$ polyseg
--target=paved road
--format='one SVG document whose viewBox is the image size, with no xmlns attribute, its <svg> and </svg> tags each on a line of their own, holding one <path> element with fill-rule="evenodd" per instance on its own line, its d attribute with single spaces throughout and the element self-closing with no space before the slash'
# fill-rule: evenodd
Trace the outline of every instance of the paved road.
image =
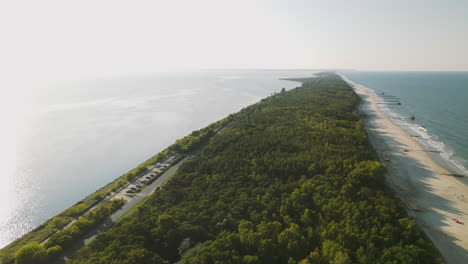
<svg viewBox="0 0 468 264">
<path fill-rule="evenodd" d="M 66 229 L 72 225 L 77 221 L 82 218 L 86 216 L 87 214 L 95 209 L 105 202 L 114 198 L 121 191 L 125 189 L 130 185 L 133 183 L 128 183 L 123 186 L 119 188 L 116 192 L 112 192 L 107 196 L 103 199 L 93 206 L 89 208 L 81 215 L 73 220 L 63 227 L 57 230 L 54 234 L 58 232 L 60 232 Z M 41 245 L 45 245 L 47 241 L 51 238 L 53 234 L 47 238 L 40 243 Z"/>
<path fill-rule="evenodd" d="M 131 199 L 120 209 L 114 213 L 103 223 L 90 232 L 84 237 L 78 241 L 75 242 L 74 246 L 66 250 L 58 260 L 53 263 L 60 264 L 65 264 L 68 259 L 72 256 L 80 249 L 89 243 L 100 233 L 106 230 L 110 227 L 119 219 L 132 208 L 139 203 L 142 199 L 151 194 L 159 187 L 163 185 L 166 180 L 173 175 L 176 170 L 189 158 L 186 157 L 180 161 L 172 166 L 171 168 L 166 171 L 152 183 L 139 193 L 137 194 Z M 232 124 L 232 121 L 222 128 L 215 133 L 214 136 L 218 135 L 220 133 L 225 129 Z M 138 178 L 141 179 L 151 174 L 153 170 L 150 170 L 143 175 Z M 201 146 L 196 150 L 194 150 L 191 156 L 201 150 L 205 146 Z"/>
<path fill-rule="evenodd" d="M 189 158 L 184 158 L 166 171 L 152 183 L 139 193 L 137 194 L 131 199 L 120 209 L 111 215 L 108 219 L 93 230 L 80 240 L 75 242 L 74 246 L 66 250 L 58 260 L 53 263 L 59 264 L 63 264 L 80 249 L 92 241 L 100 233 L 106 230 L 110 227 L 119 219 L 132 208 L 136 205 L 144 198 L 153 193 L 157 188 L 162 186 L 166 180 L 174 174 L 174 172 Z M 152 173 L 150 169 L 148 172 L 143 175 L 144 178 Z"/>
<path fill-rule="evenodd" d="M 177 164 L 173 165 L 170 169 L 166 171 L 152 183 L 134 197 L 129 201 L 120 209 L 110 216 L 111 220 L 115 222 L 145 197 L 149 195 L 155 191 L 157 187 L 160 187 L 169 177 L 173 175 L 173 173 L 188 159 L 184 157 L 184 159 L 178 162 Z M 150 175 L 153 171 L 150 171 L 143 176 L 145 177 Z"/>
</svg>

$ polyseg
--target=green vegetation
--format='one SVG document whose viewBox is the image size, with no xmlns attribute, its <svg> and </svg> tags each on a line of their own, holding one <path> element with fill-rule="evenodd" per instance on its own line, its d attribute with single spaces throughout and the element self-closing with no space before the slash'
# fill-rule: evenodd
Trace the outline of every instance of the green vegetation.
<svg viewBox="0 0 468 264">
<path fill-rule="evenodd" d="M 162 161 L 168 156 L 177 152 L 188 152 L 192 151 L 208 140 L 214 134 L 234 119 L 233 115 L 214 123 L 207 127 L 193 132 L 189 135 L 179 140 L 166 149 L 150 158 L 136 167 L 87 197 L 73 206 L 67 209 L 56 216 L 48 220 L 33 230 L 29 232 L 0 250 L 0 263 L 10 264 L 14 262 L 15 254 L 18 250 L 28 244 L 35 242 L 40 243 L 52 235 L 78 217 L 86 213 L 88 210 L 101 201 L 111 193 L 122 187 L 143 173 L 147 171 L 150 166 Z"/>
<path fill-rule="evenodd" d="M 47 263 L 47 253 L 43 246 L 35 242 L 27 245 L 21 248 L 17 253 L 15 259 L 16 259 L 16 263 L 21 264 L 43 264 Z"/>
<path fill-rule="evenodd" d="M 125 200 L 112 200 L 105 202 L 77 221 L 64 230 L 56 233 L 48 239 L 44 246 L 36 242 L 29 243 L 19 249 L 16 253 L 15 259 L 17 264 L 29 264 L 27 263 L 35 264 L 48 263 L 60 255 L 63 250 L 64 249 L 73 244 L 73 242 L 80 238 L 101 223 L 114 212 L 120 208 L 125 204 Z"/>
<path fill-rule="evenodd" d="M 375 160 L 376 156 L 368 144 L 367 134 L 356 110 L 359 99 L 349 86 L 336 75 L 323 75 L 317 78 L 305 80 L 301 87 L 276 94 L 242 110 L 228 128 L 212 139 L 201 152 L 183 164 L 171 180 L 128 217 L 122 220 L 77 253 L 71 264 L 106 263 L 302 263 L 442 263 L 440 256 L 412 219 L 408 218 L 402 205 L 384 187 L 385 166 Z M 187 141 L 179 141 L 177 150 L 182 151 L 196 145 L 186 142 L 197 142 L 188 137 Z"/>
<path fill-rule="evenodd" d="M 220 130 L 235 119 L 235 115 L 229 115 L 228 117 L 217 122 L 213 123 L 206 127 L 202 129 L 194 131 L 189 135 L 183 138 L 176 141 L 169 149 L 170 149 L 176 152 L 183 153 L 188 153 L 193 151 L 208 142 L 208 140 Z"/>
<path fill-rule="evenodd" d="M 118 199 L 120 200 L 111 200 L 105 202 L 89 213 L 75 222 L 70 226 L 64 230 L 56 233 L 49 238 L 45 244 L 45 248 L 49 249 L 56 246 L 60 246 L 62 249 L 73 244 L 74 241 L 80 238 L 86 234 L 91 230 L 108 218 L 112 213 L 116 211 L 124 205 L 126 201 Z"/>
<path fill-rule="evenodd" d="M 74 219 L 68 213 L 62 212 L 62 213 L 51 219 L 47 221 L 25 235 L 11 243 L 7 246 L 0 250 L 0 263 L 5 263 L 5 264 L 14 262 L 15 254 L 19 249 L 31 243 L 38 243 L 43 241 L 63 227 L 69 223 Z M 71 210 L 74 211 L 75 209 Z"/>
<path fill-rule="evenodd" d="M 78 217 L 86 213 L 91 208 L 103 199 L 113 191 L 124 185 L 127 181 L 122 182 L 121 176 L 120 178 L 107 185 L 59 214 L 40 225 L 39 226 L 0 250 L 0 263 L 13 263 L 15 254 L 19 249 L 31 243 L 40 243 L 45 240 Z"/>
</svg>

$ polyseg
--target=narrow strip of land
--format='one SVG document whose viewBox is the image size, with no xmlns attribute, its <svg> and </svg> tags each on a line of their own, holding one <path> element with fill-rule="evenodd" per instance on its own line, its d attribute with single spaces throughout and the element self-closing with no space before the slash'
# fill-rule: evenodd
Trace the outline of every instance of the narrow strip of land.
<svg viewBox="0 0 468 264">
<path fill-rule="evenodd" d="M 188 159 L 186 157 L 171 167 L 170 169 L 166 171 L 152 183 L 146 188 L 136 195 L 127 203 L 119 210 L 110 216 L 110 219 L 114 222 L 116 221 L 126 213 L 134 206 L 140 202 L 143 198 L 153 193 L 157 188 L 162 186 L 167 179 L 174 174 L 177 169 Z M 93 239 L 89 239 L 85 244 L 89 243 Z M 151 174 L 151 171 L 145 174 L 146 175 Z"/>
<path fill-rule="evenodd" d="M 163 173 L 153 182 L 140 192 L 136 194 L 120 209 L 114 213 L 104 222 L 90 232 L 85 236 L 78 241 L 75 241 L 73 246 L 63 252 L 62 256 L 54 263 L 64 263 L 78 250 L 89 243 L 100 233 L 106 230 L 110 227 L 143 199 L 154 192 L 158 188 L 162 187 L 166 180 L 172 176 L 176 171 L 188 158 L 186 157 L 181 160 L 175 164 L 171 166 L 168 170 Z M 153 171 L 149 170 L 139 178 L 150 176 Z"/>
<path fill-rule="evenodd" d="M 361 110 L 369 117 L 365 121 L 370 140 L 381 159 L 388 167 L 387 180 L 396 194 L 407 206 L 409 212 L 421 226 L 439 250 L 448 263 L 467 263 L 468 257 L 468 188 L 461 177 L 446 177 L 452 174 L 434 162 L 427 151 L 420 151 L 422 148 L 414 138 L 384 115 L 379 108 L 375 96 L 365 87 L 349 80 L 342 76 L 344 80 L 348 82 L 362 99 Z"/>
<path fill-rule="evenodd" d="M 109 218 L 78 241 L 74 241 L 74 245 L 63 252 L 63 253 L 54 263 L 60 264 L 64 263 L 76 253 L 79 249 L 88 244 L 102 232 L 108 229 L 117 221 L 121 218 L 135 206 L 141 202 L 144 198 L 149 196 L 159 188 L 161 188 L 164 184 L 177 170 L 186 160 L 203 148 L 205 144 L 202 145 L 184 157 L 174 164 L 174 162 L 180 158 L 179 154 L 174 154 L 160 163 L 166 167 L 170 167 L 165 171 L 153 182 L 141 190 L 141 192 L 135 194 L 127 195 L 127 190 L 129 190 L 129 186 L 136 185 L 140 183 L 147 178 L 151 178 L 155 170 L 160 170 L 153 166 L 149 167 L 147 171 L 134 180 L 119 191 L 103 200 L 112 199 L 124 199 L 128 202 L 121 208 L 112 214 Z M 213 136 L 214 137 L 226 129 L 231 123 L 228 123 L 217 131 Z"/>
</svg>

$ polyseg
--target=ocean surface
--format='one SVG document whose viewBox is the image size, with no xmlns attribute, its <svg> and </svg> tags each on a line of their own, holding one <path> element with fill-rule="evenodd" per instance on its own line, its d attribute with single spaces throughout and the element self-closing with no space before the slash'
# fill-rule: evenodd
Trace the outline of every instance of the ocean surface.
<svg viewBox="0 0 468 264">
<path fill-rule="evenodd" d="M 468 72 L 365 72 L 356 71 L 341 73 L 351 80 L 373 90 L 380 102 L 379 106 L 393 121 L 415 137 L 418 142 L 427 150 L 434 151 L 440 151 L 440 153 L 430 152 L 435 161 L 453 173 L 467 175 L 468 161 Z M 467 184 L 466 179 L 458 179 Z M 416 118 L 413 120 L 407 118 L 412 116 Z"/>
<path fill-rule="evenodd" d="M 39 87 L 27 87 L 16 93 L 6 87 L 0 87 L 0 121 L 2 125 L 0 133 L 0 180 L 2 188 L 0 195 L 0 248 L 90 194 L 192 131 L 203 127 L 284 88 L 289 89 L 300 85 L 295 82 L 278 80 L 283 77 L 308 77 L 314 75 L 312 70 L 228 70 L 224 71 L 203 71 L 161 74 L 61 82 Z"/>
</svg>

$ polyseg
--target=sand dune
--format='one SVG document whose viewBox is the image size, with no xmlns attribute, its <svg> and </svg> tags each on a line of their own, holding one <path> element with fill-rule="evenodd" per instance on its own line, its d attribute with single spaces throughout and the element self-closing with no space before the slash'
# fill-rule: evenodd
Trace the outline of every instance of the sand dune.
<svg viewBox="0 0 468 264">
<path fill-rule="evenodd" d="M 424 230 L 440 251 L 447 262 L 451 264 L 468 263 L 468 187 L 459 178 L 447 175 L 449 172 L 434 162 L 427 152 L 421 151 L 422 147 L 405 131 L 395 124 L 380 111 L 375 97 L 368 88 L 351 81 L 344 76 L 340 76 L 350 84 L 358 95 L 362 98 L 361 111 L 368 116 L 365 120 L 367 130 L 372 144 L 377 151 L 380 158 L 388 167 L 387 181 L 400 199 L 406 204 L 409 213 Z M 454 219 L 458 220 L 462 223 L 456 223 Z"/>
</svg>

